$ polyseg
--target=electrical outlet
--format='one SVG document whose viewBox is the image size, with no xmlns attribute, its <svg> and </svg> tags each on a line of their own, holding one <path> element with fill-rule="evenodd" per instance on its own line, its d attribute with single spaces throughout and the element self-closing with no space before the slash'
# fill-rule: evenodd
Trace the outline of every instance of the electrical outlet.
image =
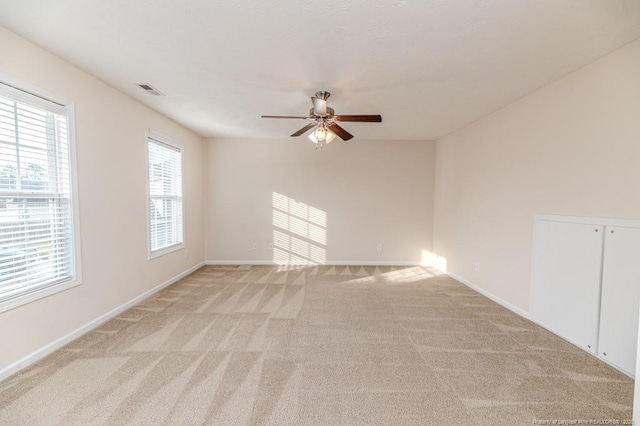
<svg viewBox="0 0 640 426">
<path fill-rule="evenodd" d="M 254 251 L 258 249 L 258 243 L 254 242 L 251 247 L 252 247 L 252 251 L 253 249 Z"/>
<path fill-rule="evenodd" d="M 272 242 L 268 244 L 268 248 L 269 250 L 273 250 L 274 248 L 274 243 Z"/>
<path fill-rule="evenodd" d="M 480 271 L 480 262 L 476 262 L 474 266 L 475 271 L 478 272 Z"/>
<path fill-rule="evenodd" d="M 382 243 L 377 243 L 376 248 L 377 251 L 382 251 L 383 248 Z"/>
<path fill-rule="evenodd" d="M 185 249 L 184 252 L 184 257 L 185 259 L 189 257 L 188 256 L 189 254 L 187 249 Z"/>
</svg>

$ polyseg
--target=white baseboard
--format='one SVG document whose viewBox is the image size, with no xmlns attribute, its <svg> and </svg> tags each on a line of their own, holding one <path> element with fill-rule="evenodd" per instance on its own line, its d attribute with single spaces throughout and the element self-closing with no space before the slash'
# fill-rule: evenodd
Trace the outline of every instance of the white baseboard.
<svg viewBox="0 0 640 426">
<path fill-rule="evenodd" d="M 465 279 L 454 274 L 448 273 L 449 276 L 469 287 L 499 304 L 520 316 L 526 319 L 575 346 L 579 349 L 599 360 L 600 360 L 633 379 L 635 375 L 633 372 L 629 372 L 624 370 L 619 367 L 612 364 L 605 359 L 584 349 L 578 344 L 572 340 L 558 334 L 554 331 L 541 324 L 531 317 L 529 313 L 509 303 Z"/>
<path fill-rule="evenodd" d="M 420 262 L 390 261 L 327 261 L 320 263 L 309 262 L 307 263 L 288 263 L 283 265 L 302 265 L 317 266 L 321 265 L 336 266 L 350 265 L 361 266 L 359 265 L 368 266 L 420 266 Z M 204 262 L 207 265 L 272 265 L 277 266 L 282 264 L 271 261 L 257 260 L 208 260 Z"/>
<path fill-rule="evenodd" d="M 504 300 L 490 292 L 467 280 L 461 277 L 451 273 L 446 273 L 451 277 L 488 298 L 501 305 L 507 309 L 526 319 L 530 320 L 529 313 Z"/>
<path fill-rule="evenodd" d="M 16 362 L 0 370 L 0 381 L 5 379 L 57 350 L 86 333 L 94 329 L 123 312 L 184 277 L 204 266 L 205 262 L 202 262 L 169 279 L 140 295 L 130 300 L 84 325 L 64 336 L 24 357 Z"/>
</svg>

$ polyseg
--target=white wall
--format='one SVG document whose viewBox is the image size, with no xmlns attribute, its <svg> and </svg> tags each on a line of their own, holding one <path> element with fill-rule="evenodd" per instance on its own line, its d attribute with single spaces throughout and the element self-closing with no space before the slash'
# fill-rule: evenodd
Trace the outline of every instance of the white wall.
<svg viewBox="0 0 640 426">
<path fill-rule="evenodd" d="M 76 133 L 83 273 L 84 283 L 79 286 L 0 314 L 0 372 L 9 365 L 84 325 L 204 260 L 202 188 L 202 141 L 200 137 L 103 83 L 95 78 L 0 27 L 0 73 L 46 90 L 75 102 Z M 149 261 L 147 257 L 147 226 L 145 130 L 151 127 L 184 142 L 184 169 L 186 240 L 189 256 L 180 251 Z"/>
<path fill-rule="evenodd" d="M 205 143 L 204 157 L 205 167 L 206 258 L 210 261 L 297 262 L 421 262 L 423 252 L 432 250 L 433 179 L 435 143 L 427 141 L 373 141 L 354 139 L 347 142 L 337 140 L 323 149 L 316 149 L 305 137 L 274 140 L 209 139 Z M 276 249 L 272 252 L 267 245 L 274 240 L 274 230 L 283 234 L 276 234 Z M 382 243 L 383 251 L 376 251 L 376 243 Z M 295 200 L 295 204 L 285 205 L 288 200 Z M 257 250 L 252 249 L 252 243 L 257 243 Z"/>
<path fill-rule="evenodd" d="M 437 253 L 447 258 L 448 272 L 461 277 L 526 311 L 529 307 L 533 220 L 535 214 L 630 218 L 640 218 L 640 77 L 640 40 L 621 49 L 438 141 L 436 162 L 435 233 L 434 248 Z M 480 262 L 480 272 L 474 269 L 475 262 Z"/>
</svg>

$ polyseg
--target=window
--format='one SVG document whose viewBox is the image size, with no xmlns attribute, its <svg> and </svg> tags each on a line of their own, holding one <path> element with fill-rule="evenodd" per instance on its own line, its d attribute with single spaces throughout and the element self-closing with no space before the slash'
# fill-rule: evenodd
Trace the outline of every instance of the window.
<svg viewBox="0 0 640 426">
<path fill-rule="evenodd" d="M 80 283 L 79 238 L 77 231 L 77 212 L 72 174 L 74 164 L 70 133 L 71 105 L 49 100 L 6 83 L 0 82 L 0 310 L 5 310 L 61 290 Z"/>
<path fill-rule="evenodd" d="M 177 249 L 184 247 L 183 234 L 182 181 L 182 149 L 180 144 L 154 132 L 148 132 L 148 182 L 149 232 L 149 257 L 153 258 Z"/>
</svg>

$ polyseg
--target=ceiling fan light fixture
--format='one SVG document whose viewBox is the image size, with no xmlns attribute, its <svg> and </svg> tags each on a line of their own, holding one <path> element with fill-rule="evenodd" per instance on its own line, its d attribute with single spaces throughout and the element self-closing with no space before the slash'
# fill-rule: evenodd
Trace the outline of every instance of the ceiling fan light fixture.
<svg viewBox="0 0 640 426">
<path fill-rule="evenodd" d="M 331 143 L 335 138 L 336 134 L 330 130 L 329 130 L 322 126 L 320 126 L 308 135 L 308 139 L 314 143 L 321 147 L 325 144 Z"/>
<path fill-rule="evenodd" d="M 336 134 L 329 130 L 327 132 L 326 139 L 325 139 L 327 144 L 331 143 L 336 137 Z"/>
</svg>

